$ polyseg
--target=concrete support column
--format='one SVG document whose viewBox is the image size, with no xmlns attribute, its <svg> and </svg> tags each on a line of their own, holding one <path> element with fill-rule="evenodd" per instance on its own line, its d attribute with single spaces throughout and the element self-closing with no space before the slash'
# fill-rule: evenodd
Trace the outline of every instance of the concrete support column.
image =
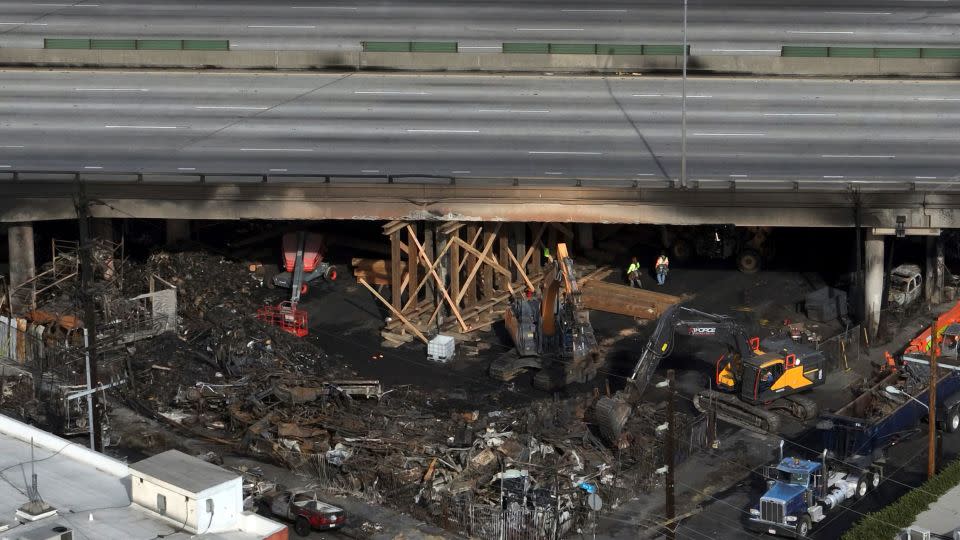
<svg viewBox="0 0 960 540">
<path fill-rule="evenodd" d="M 873 235 L 872 231 L 868 231 L 865 237 L 864 246 L 865 281 L 864 286 L 864 322 L 868 335 L 871 340 L 876 337 L 879 327 L 884 275 L 884 236 Z"/>
<path fill-rule="evenodd" d="M 577 225 L 576 230 L 578 242 L 578 247 L 582 250 L 592 250 L 594 246 L 593 224 L 589 223 L 581 223 Z"/>
<path fill-rule="evenodd" d="M 166 244 L 170 245 L 190 239 L 190 220 L 180 219 L 166 219 Z"/>
<path fill-rule="evenodd" d="M 16 287 L 34 278 L 35 274 L 35 254 L 34 239 L 32 223 L 19 223 L 8 228 L 9 274 L 10 287 Z M 11 294 L 11 300 L 14 313 L 21 309 L 32 307 L 32 288 L 29 293 L 19 293 Z"/>
<path fill-rule="evenodd" d="M 935 237 L 925 237 L 925 263 L 923 268 L 924 272 L 923 292 L 925 303 L 934 303 L 935 289 L 936 260 L 935 249 Z"/>
</svg>

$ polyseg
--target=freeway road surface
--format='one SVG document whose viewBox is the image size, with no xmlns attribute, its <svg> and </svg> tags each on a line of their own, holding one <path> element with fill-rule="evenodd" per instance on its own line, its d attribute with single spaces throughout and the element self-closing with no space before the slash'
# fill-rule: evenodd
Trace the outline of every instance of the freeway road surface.
<svg viewBox="0 0 960 540">
<path fill-rule="evenodd" d="M 0 171 L 34 169 L 60 170 L 357 174 L 431 174 L 459 176 L 536 176 L 560 180 L 575 177 L 663 180 L 679 177 L 680 139 L 680 80 L 669 78 L 358 74 L 44 72 L 8 70 L 0 79 Z M 759 178 L 793 178 L 847 181 L 868 177 L 923 180 L 927 183 L 955 181 L 960 170 L 957 142 L 960 112 L 960 83 L 945 81 L 867 81 L 710 79 L 688 81 L 688 177 L 693 180 L 748 183 Z"/>
<path fill-rule="evenodd" d="M 0 47 L 41 47 L 43 37 L 208 38 L 230 39 L 235 49 L 357 49 L 361 40 L 459 41 L 467 52 L 498 51 L 501 42 L 534 41 L 597 43 L 680 43 L 681 1 L 574 0 L 398 0 L 320 1 L 298 0 L 167 0 L 159 2 L 132 0 L 50 0 L 40 1 L 4 0 L 0 6 Z M 798 4 L 753 0 L 721 1 L 691 0 L 689 7 L 689 34 L 693 54 L 778 54 L 781 44 L 848 44 L 918 46 L 923 45 L 956 46 L 960 29 L 960 0 L 807 0 Z"/>
</svg>

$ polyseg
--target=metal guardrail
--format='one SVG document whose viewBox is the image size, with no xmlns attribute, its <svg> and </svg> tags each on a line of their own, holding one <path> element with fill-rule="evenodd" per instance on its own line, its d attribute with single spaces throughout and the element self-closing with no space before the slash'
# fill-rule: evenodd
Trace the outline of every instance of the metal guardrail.
<svg viewBox="0 0 960 540">
<path fill-rule="evenodd" d="M 808 178 L 796 176 L 737 178 L 688 178 L 686 186 L 681 186 L 678 177 L 603 177 L 463 176 L 407 173 L 400 174 L 272 173 L 189 172 L 37 170 L 23 170 L 3 169 L 0 173 L 0 183 L 60 182 L 172 184 L 270 184 L 277 185 L 302 184 L 378 184 L 492 186 L 536 187 L 543 186 L 594 187 L 666 189 L 684 189 L 706 191 L 816 191 L 839 192 L 869 191 L 904 192 L 944 192 L 955 193 L 960 190 L 960 177 L 937 179 L 919 179 L 912 177 L 867 177 L 838 179 Z"/>
</svg>

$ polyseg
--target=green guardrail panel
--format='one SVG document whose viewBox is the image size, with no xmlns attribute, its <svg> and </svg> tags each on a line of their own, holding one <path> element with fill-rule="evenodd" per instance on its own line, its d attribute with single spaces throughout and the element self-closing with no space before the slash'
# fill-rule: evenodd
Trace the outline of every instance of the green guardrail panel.
<svg viewBox="0 0 960 540">
<path fill-rule="evenodd" d="M 183 40 L 182 43 L 183 50 L 219 51 L 230 51 L 229 40 Z"/>
<path fill-rule="evenodd" d="M 875 56 L 878 58 L 921 58 L 921 48 L 875 48 Z"/>
<path fill-rule="evenodd" d="M 551 43 L 549 46 L 549 52 L 555 54 L 584 54 L 595 55 L 597 51 L 597 46 L 594 44 L 555 44 Z"/>
<path fill-rule="evenodd" d="M 857 58 L 874 58 L 874 48 L 858 47 L 829 47 L 829 56 L 832 57 Z"/>
<path fill-rule="evenodd" d="M 645 55 L 683 55 L 684 52 L 683 45 L 643 45 L 642 52 Z"/>
<path fill-rule="evenodd" d="M 370 41 L 362 41 L 362 48 L 364 51 L 375 52 L 411 52 L 411 42 L 392 42 Z"/>
<path fill-rule="evenodd" d="M 136 40 L 132 39 L 90 39 L 90 49 L 124 50 L 136 50 Z"/>
<path fill-rule="evenodd" d="M 783 46 L 781 50 L 781 57 L 825 57 L 829 56 L 829 47 L 798 46 Z"/>
<path fill-rule="evenodd" d="M 545 54 L 549 53 L 550 44 L 546 43 L 502 43 L 502 53 L 530 53 Z"/>
<path fill-rule="evenodd" d="M 921 58 L 960 58 L 960 48 L 923 48 L 921 51 Z"/>
<path fill-rule="evenodd" d="M 601 55 L 643 55 L 643 45 L 617 44 L 598 44 L 596 54 Z"/>
<path fill-rule="evenodd" d="M 136 41 L 136 47 L 140 50 L 181 50 L 183 47 L 183 40 L 163 39 L 143 39 Z"/>
<path fill-rule="evenodd" d="M 425 52 L 448 53 L 454 53 L 458 52 L 458 42 L 411 42 L 410 49 L 413 52 Z"/>
<path fill-rule="evenodd" d="M 76 38 L 44 38 L 44 49 L 89 49 L 91 41 L 90 39 Z"/>
</svg>

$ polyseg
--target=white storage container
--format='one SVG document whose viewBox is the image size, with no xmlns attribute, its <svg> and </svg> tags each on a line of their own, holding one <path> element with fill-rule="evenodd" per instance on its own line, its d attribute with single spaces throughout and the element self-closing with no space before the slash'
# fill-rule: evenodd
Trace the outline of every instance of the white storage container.
<svg viewBox="0 0 960 540">
<path fill-rule="evenodd" d="M 438 335 L 428 342 L 427 349 L 427 358 L 432 361 L 445 363 L 453 358 L 455 351 L 455 341 L 452 336 L 442 335 Z"/>
</svg>

